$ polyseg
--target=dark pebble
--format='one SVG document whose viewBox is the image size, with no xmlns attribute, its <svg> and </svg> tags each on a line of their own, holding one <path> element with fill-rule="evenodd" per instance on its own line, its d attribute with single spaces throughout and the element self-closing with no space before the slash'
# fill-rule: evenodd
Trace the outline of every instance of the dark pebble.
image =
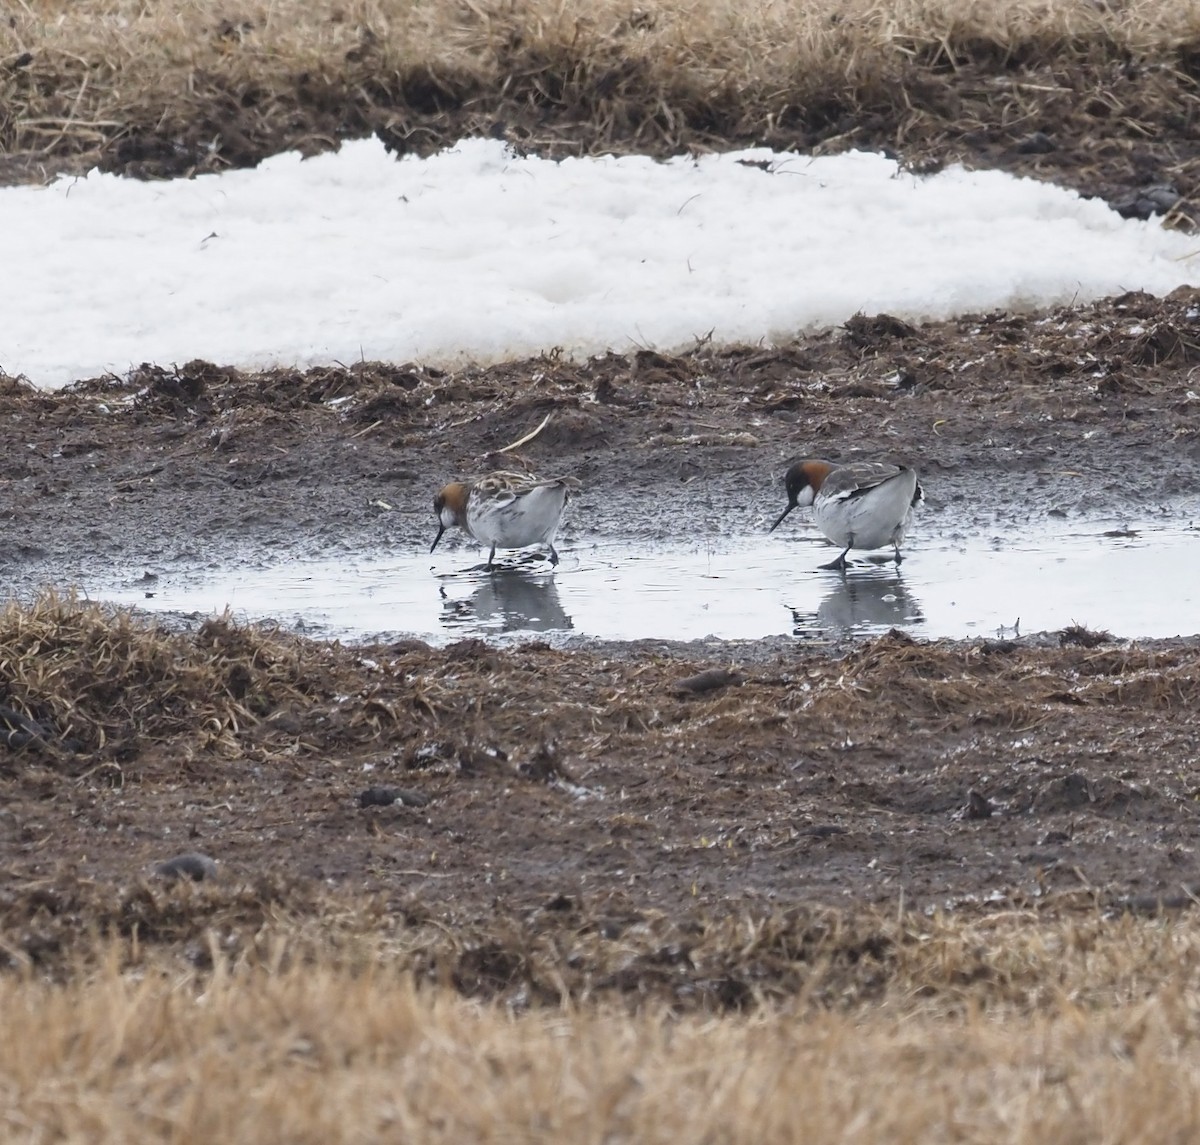
<svg viewBox="0 0 1200 1145">
<path fill-rule="evenodd" d="M 1174 187 L 1167 184 L 1155 184 L 1138 189 L 1113 202 L 1113 208 L 1124 218 L 1148 219 L 1154 215 L 1167 213 L 1180 201 L 1181 197 Z"/>
<path fill-rule="evenodd" d="M 732 685 L 739 685 L 744 681 L 744 677 L 737 673 L 723 668 L 712 668 L 676 682 L 675 689 L 678 693 L 699 694 Z"/>
<path fill-rule="evenodd" d="M 971 790 L 968 794 L 968 802 L 964 814 L 964 819 L 973 820 L 990 818 L 994 814 L 996 809 L 990 800 L 977 791 Z"/>
<path fill-rule="evenodd" d="M 820 824 L 804 828 L 799 833 L 800 835 L 819 839 L 832 837 L 847 834 L 846 828 L 832 824 Z"/>
<path fill-rule="evenodd" d="M 155 868 L 155 875 L 170 880 L 189 878 L 197 882 L 216 877 L 218 872 L 217 863 L 210 857 L 201 853 L 185 853 L 158 864 Z"/>
<path fill-rule="evenodd" d="M 406 806 L 419 807 L 427 806 L 431 800 L 429 796 L 417 790 L 392 787 L 372 787 L 361 792 L 358 797 L 358 805 L 363 808 L 374 806 L 385 807 L 398 802 Z"/>
<path fill-rule="evenodd" d="M 1057 144 L 1051 136 L 1041 131 L 1036 131 L 1018 143 L 1016 150 L 1021 154 L 1048 154 L 1057 150 Z"/>
</svg>

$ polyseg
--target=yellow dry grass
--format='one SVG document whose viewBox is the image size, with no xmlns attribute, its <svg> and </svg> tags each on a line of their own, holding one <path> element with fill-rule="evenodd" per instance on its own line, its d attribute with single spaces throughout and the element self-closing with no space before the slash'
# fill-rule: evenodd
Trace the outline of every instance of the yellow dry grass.
<svg viewBox="0 0 1200 1145">
<path fill-rule="evenodd" d="M 703 135 L 767 137 L 781 122 L 834 123 L 846 112 L 878 106 L 895 113 L 909 102 L 913 76 L 933 77 L 975 60 L 999 67 L 1065 61 L 1121 65 L 1131 58 L 1155 60 L 1167 69 L 1200 38 L 1200 3 L 1179 0 L 1097 3 L 1092 0 L 894 0 L 758 0 L 595 0 L 586 4 L 534 0 L 12 0 L 0 25 L 0 151 L 85 154 L 129 135 L 148 135 L 221 151 L 225 161 L 241 162 L 272 136 L 309 151 L 327 148 L 346 135 L 378 130 L 398 145 L 419 150 L 444 141 L 437 119 L 444 111 L 477 128 L 527 112 L 530 143 L 555 119 L 589 126 L 575 132 L 580 148 L 659 148 Z M 1008 92 L 1005 115 L 1020 115 L 1020 93 Z M 1113 103 L 1114 118 L 1133 112 Z"/>
<path fill-rule="evenodd" d="M 1200 1134 L 1200 1024 L 1197 989 L 1200 929 L 1194 921 L 1088 920 L 1031 928 L 1023 918 L 987 923 L 934 922 L 879 1003 L 819 1007 L 806 997 L 747 1016 L 676 1015 L 654 1004 L 633 1015 L 602 1008 L 510 1012 L 411 984 L 380 947 L 369 955 L 289 962 L 283 941 L 258 965 L 223 963 L 205 975 L 154 958 L 131 969 L 114 946 L 93 970 L 58 985 L 19 976 L 0 980 L 6 1035 L 0 1046 L 0 1131 L 6 1141 L 127 1142 L 597 1142 L 1074 1142 L 1185 1142 Z M 1022 1002 L 1000 1002 L 983 974 L 949 992 L 930 987 L 953 978 L 968 963 L 994 961 L 1046 986 Z"/>
</svg>

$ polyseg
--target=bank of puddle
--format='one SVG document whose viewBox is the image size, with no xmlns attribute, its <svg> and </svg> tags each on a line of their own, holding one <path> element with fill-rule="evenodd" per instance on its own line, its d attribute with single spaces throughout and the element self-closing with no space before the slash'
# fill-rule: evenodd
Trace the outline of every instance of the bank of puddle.
<svg viewBox="0 0 1200 1145">
<path fill-rule="evenodd" d="M 233 568 L 214 574 L 163 573 L 154 578 L 83 586 L 90 596 L 153 611 L 206 615 L 229 609 L 241 620 L 272 620 L 320 638 L 363 640 L 414 636 L 437 644 L 472 637 L 567 641 L 573 637 L 619 640 L 751 639 L 789 634 L 812 641 L 878 634 L 894 627 L 924 638 L 991 636 L 1055 630 L 1076 623 L 1124 637 L 1162 637 L 1200 633 L 1200 525 L 1174 520 L 1167 523 L 1091 522 L 1005 535 L 915 537 L 900 568 L 883 555 L 856 554 L 845 575 L 818 567 L 837 553 L 810 533 L 745 537 L 684 548 L 651 547 L 620 541 L 561 543 L 562 561 L 555 571 L 542 559 L 517 555 L 489 573 L 474 548 L 329 559 Z"/>
</svg>

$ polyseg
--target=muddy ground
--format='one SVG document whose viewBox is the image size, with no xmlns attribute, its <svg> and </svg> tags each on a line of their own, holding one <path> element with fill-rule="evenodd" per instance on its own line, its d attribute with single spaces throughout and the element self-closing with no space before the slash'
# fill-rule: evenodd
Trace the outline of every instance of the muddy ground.
<svg viewBox="0 0 1200 1145">
<path fill-rule="evenodd" d="M 698 973 L 684 951 L 724 918 L 826 906 L 969 910 L 1145 907 L 1161 895 L 1182 906 L 1196 882 L 1200 641 L 1121 643 L 1081 629 L 1004 641 L 917 643 L 902 635 L 819 650 L 788 642 L 489 647 L 471 640 L 436 650 L 418 642 L 350 650 L 180 618 L 155 656 L 45 604 L 50 622 L 10 610 L 0 633 L 0 703 L 40 722 L 46 737 L 0 752 L 0 914 L 11 961 L 54 959 L 89 928 L 114 928 L 194 950 L 218 916 L 253 929 L 277 908 L 325 916 L 332 901 L 375 904 L 370 918 L 485 936 L 499 954 L 454 968 L 463 989 L 503 989 L 526 978 L 526 944 L 645 934 L 640 962 L 613 986 L 636 992 Z M 1182 291 L 1164 301 L 1138 294 L 1070 312 L 972 317 L 914 328 L 881 315 L 777 349 L 701 347 L 677 358 L 647 352 L 575 364 L 551 358 L 452 374 L 400 363 L 251 375 L 201 361 L 42 393 L 13 378 L 0 383 L 0 563 L 10 595 L 29 602 L 44 584 L 64 589 L 98 562 L 127 567 L 131 581 L 207 564 L 427 547 L 434 531 L 431 497 L 443 480 L 493 464 L 494 452 L 554 415 L 520 456 L 540 472 L 574 474 L 584 483 L 561 547 L 618 534 L 654 541 L 703 530 L 730 536 L 761 530 L 783 508 L 782 470 L 796 455 L 891 458 L 918 466 L 929 498 L 920 529 L 955 536 L 1113 510 L 1145 515 L 1200 490 L 1200 292 Z M 152 876 L 153 864 L 190 850 L 218 859 L 220 875 L 194 892 Z M 679 683 L 714 666 L 735 669 L 731 682 L 697 693 Z M 173 691 L 184 661 L 213 673 L 199 692 Z M 719 1002 L 743 999 L 746 983 L 714 990 Z M 1200 632 L 1200 617 L 1180 617 L 1180 632 Z M 771 933 L 798 943 L 792 923 Z"/>
<path fill-rule="evenodd" d="M 615 536 L 648 541 L 758 533 L 785 507 L 781 474 L 797 456 L 888 458 L 917 466 L 926 484 L 925 532 L 1018 528 L 1029 519 L 1153 512 L 1200 488 L 1198 291 L 1183 289 L 1165 301 L 1135 294 L 1086 308 L 1041 314 L 976 316 L 914 328 L 886 316 L 854 318 L 846 327 L 775 349 L 701 347 L 677 358 L 646 352 L 573 363 L 552 358 L 452 373 L 405 363 L 250 374 L 208 363 L 143 367 L 127 379 L 99 378 L 58 393 L 36 392 L 15 378 L 3 381 L 0 461 L 7 543 L 1 557 L 9 586 L 66 585 L 98 561 L 128 567 L 131 577 L 261 556 L 420 549 L 436 532 L 431 499 L 445 481 L 494 466 L 576 476 L 584 483 L 561 533 L 564 543 Z M 546 428 L 518 453 L 495 453 L 537 427 L 550 414 Z"/>
</svg>

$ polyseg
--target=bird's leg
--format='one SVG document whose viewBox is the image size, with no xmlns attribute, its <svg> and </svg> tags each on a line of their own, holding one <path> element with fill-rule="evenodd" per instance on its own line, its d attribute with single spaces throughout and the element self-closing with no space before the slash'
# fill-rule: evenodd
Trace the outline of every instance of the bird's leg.
<svg viewBox="0 0 1200 1145">
<path fill-rule="evenodd" d="M 488 561 L 486 566 L 488 570 L 492 570 L 496 547 L 494 544 L 491 548 Z"/>
<path fill-rule="evenodd" d="M 836 560 L 821 566 L 821 568 L 845 572 L 847 567 L 846 556 L 852 547 L 852 542 L 839 556 Z"/>
<path fill-rule="evenodd" d="M 549 559 L 552 566 L 557 566 L 559 562 L 559 557 L 552 543 L 549 546 Z"/>
<path fill-rule="evenodd" d="M 895 554 L 895 563 L 897 567 L 901 564 L 903 558 L 901 554 L 899 544 L 894 544 Z"/>
</svg>

